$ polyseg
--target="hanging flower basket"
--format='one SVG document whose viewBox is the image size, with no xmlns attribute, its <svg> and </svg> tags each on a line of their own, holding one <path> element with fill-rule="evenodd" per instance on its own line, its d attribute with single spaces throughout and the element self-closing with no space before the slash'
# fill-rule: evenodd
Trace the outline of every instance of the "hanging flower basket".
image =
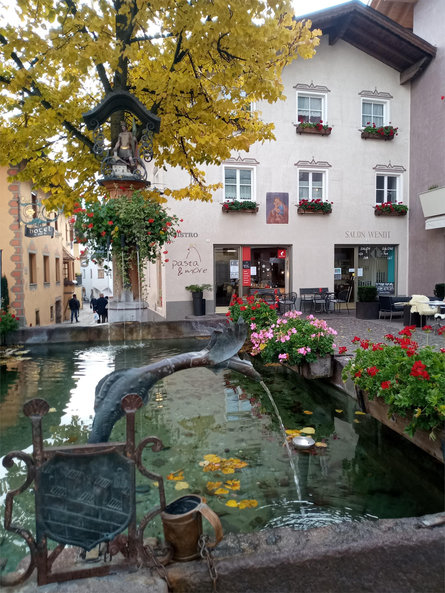
<svg viewBox="0 0 445 593">
<path fill-rule="evenodd" d="M 222 212 L 226 213 L 237 212 L 250 213 L 254 213 L 258 212 L 258 206 L 256 202 L 250 201 L 233 201 L 229 202 L 225 202 L 222 206 Z"/>
<path fill-rule="evenodd" d="M 320 122 L 316 123 L 303 122 L 299 122 L 296 127 L 296 134 L 314 134 L 319 135 L 326 136 L 331 134 L 332 128 L 326 124 L 323 124 L 322 119 Z"/>
</svg>

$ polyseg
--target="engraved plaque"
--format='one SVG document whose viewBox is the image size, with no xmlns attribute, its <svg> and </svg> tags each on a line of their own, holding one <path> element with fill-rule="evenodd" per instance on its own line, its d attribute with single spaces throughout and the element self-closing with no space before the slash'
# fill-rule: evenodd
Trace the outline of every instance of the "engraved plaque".
<svg viewBox="0 0 445 593">
<path fill-rule="evenodd" d="M 90 550 L 101 542 L 110 541 L 127 527 L 135 511 L 134 504 L 135 499 L 134 462 L 114 452 L 93 455 L 68 455 L 58 454 L 41 466 L 37 477 L 36 508 L 37 534 L 39 539 L 43 536 L 47 536 L 59 543 L 75 545 Z"/>
</svg>

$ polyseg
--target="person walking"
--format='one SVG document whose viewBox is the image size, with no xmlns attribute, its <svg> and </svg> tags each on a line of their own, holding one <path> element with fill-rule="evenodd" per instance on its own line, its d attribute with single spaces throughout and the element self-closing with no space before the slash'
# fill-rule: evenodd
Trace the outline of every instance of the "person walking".
<svg viewBox="0 0 445 593">
<path fill-rule="evenodd" d="M 71 299 L 69 299 L 68 304 L 69 307 L 71 312 L 71 323 L 73 323 L 74 318 L 76 322 L 79 322 L 78 316 L 79 316 L 80 305 L 80 301 L 77 298 L 75 293 L 73 293 L 73 295 Z"/>
<path fill-rule="evenodd" d="M 105 323 L 108 317 L 108 313 L 107 309 L 108 303 L 107 299 L 104 297 L 103 293 L 101 293 L 99 299 L 97 299 L 96 304 L 96 311 L 99 316 L 98 323 Z"/>
</svg>

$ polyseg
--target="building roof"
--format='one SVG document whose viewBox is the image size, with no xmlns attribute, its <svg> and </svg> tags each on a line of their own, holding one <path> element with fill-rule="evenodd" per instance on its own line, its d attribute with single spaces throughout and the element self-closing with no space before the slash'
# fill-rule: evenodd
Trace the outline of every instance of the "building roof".
<svg viewBox="0 0 445 593">
<path fill-rule="evenodd" d="M 300 17 L 312 20 L 313 28 L 320 28 L 324 35 L 329 35 L 329 44 L 333 45 L 341 39 L 400 72 L 400 83 L 404 84 L 418 76 L 429 64 L 436 54 L 436 48 L 410 31 L 376 10 L 356 0 L 347 3 Z"/>
</svg>

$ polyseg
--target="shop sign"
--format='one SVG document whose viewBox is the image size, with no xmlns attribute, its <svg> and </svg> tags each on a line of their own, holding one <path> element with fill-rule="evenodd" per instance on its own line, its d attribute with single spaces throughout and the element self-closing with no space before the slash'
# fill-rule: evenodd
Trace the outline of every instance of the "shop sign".
<svg viewBox="0 0 445 593">
<path fill-rule="evenodd" d="M 250 247 L 243 247 L 242 250 L 242 282 L 244 287 L 250 287 L 251 283 L 251 251 Z"/>
<path fill-rule="evenodd" d="M 286 249 L 278 249 L 278 252 L 277 257 L 280 259 L 285 259 L 286 257 Z"/>
<path fill-rule="evenodd" d="M 47 236 L 54 237 L 54 228 L 50 226 L 49 227 L 46 223 L 42 225 L 37 225 L 32 227 L 28 226 L 25 226 L 25 231 L 24 233 L 25 237 L 34 237 Z"/>
</svg>

